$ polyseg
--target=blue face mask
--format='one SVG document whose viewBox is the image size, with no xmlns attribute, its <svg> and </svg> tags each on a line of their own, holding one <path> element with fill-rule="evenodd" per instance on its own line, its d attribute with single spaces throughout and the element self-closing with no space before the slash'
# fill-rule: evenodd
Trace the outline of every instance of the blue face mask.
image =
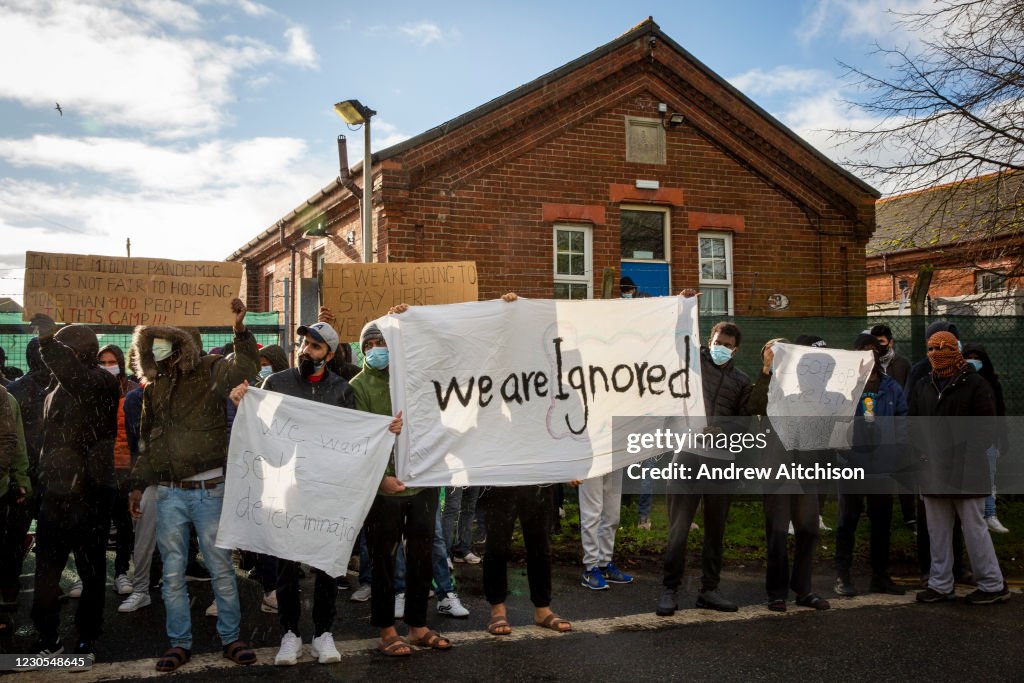
<svg viewBox="0 0 1024 683">
<path fill-rule="evenodd" d="M 382 370 L 389 366 L 389 353 L 387 347 L 374 347 L 365 354 L 366 363 L 371 367 L 375 369 Z"/>
<path fill-rule="evenodd" d="M 635 295 L 631 292 L 627 293 L 623 293 L 621 294 L 621 298 L 626 299 L 632 299 Z"/>
<path fill-rule="evenodd" d="M 710 354 L 713 361 L 716 365 L 721 366 L 727 363 L 731 360 L 734 351 L 722 345 L 712 345 L 710 348 Z"/>
<path fill-rule="evenodd" d="M 966 359 L 969 364 L 973 366 L 976 371 L 980 371 L 983 366 L 983 362 L 978 359 Z"/>
<path fill-rule="evenodd" d="M 272 366 L 268 365 L 269 366 L 262 366 L 259 372 L 260 378 L 264 379 L 268 377 L 272 374 L 273 370 Z"/>
</svg>

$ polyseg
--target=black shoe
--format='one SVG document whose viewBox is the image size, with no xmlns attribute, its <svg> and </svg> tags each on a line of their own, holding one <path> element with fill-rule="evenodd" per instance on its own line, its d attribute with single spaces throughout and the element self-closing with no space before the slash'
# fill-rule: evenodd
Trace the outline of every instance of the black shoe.
<svg viewBox="0 0 1024 683">
<path fill-rule="evenodd" d="M 95 650 L 90 641 L 79 641 L 73 652 L 73 656 L 69 658 L 73 664 L 66 670 L 74 672 L 90 671 L 95 662 Z"/>
<path fill-rule="evenodd" d="M 834 587 L 834 592 L 838 595 L 848 597 L 856 596 L 858 593 L 849 575 L 847 574 L 842 574 L 837 576 Z"/>
<path fill-rule="evenodd" d="M 186 569 L 186 581 L 193 581 L 206 582 L 212 580 L 209 572 L 205 567 L 198 563 L 192 563 Z"/>
<path fill-rule="evenodd" d="M 43 656 L 53 656 L 61 654 L 64 652 L 63 644 L 59 639 L 49 642 L 39 639 L 34 642 L 31 648 L 31 652 Z"/>
<path fill-rule="evenodd" d="M 701 608 L 710 609 L 723 612 L 734 612 L 738 611 L 738 606 L 724 598 L 717 590 L 703 590 L 699 592 L 696 602 L 696 607 Z"/>
<path fill-rule="evenodd" d="M 923 603 L 934 603 L 955 600 L 955 591 L 951 591 L 948 593 L 941 593 L 928 586 L 924 591 L 916 593 L 916 601 Z"/>
<path fill-rule="evenodd" d="M 1004 583 L 1001 589 L 996 591 L 990 592 L 977 589 L 964 597 L 964 601 L 969 604 L 978 605 L 984 605 L 1005 602 L 1010 599 L 1010 594 L 1007 587 Z"/>
<path fill-rule="evenodd" d="M 815 594 L 812 593 L 802 597 L 798 597 L 795 601 L 796 605 L 821 611 L 830 609 L 830 605 L 827 600 L 821 598 Z"/>
<path fill-rule="evenodd" d="M 905 595 L 906 590 L 896 584 L 887 576 L 872 578 L 869 589 L 873 593 L 877 593 L 900 596 Z"/>
<path fill-rule="evenodd" d="M 678 608 L 677 593 L 675 589 L 666 588 L 663 591 L 657 603 L 656 611 L 656 615 L 661 616 L 672 616 Z"/>
</svg>

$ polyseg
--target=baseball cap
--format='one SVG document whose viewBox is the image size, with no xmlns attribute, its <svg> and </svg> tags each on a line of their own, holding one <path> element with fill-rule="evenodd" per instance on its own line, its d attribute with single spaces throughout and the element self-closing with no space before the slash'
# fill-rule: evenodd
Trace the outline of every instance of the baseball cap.
<svg viewBox="0 0 1024 683">
<path fill-rule="evenodd" d="M 298 327 L 296 331 L 297 335 L 302 336 L 306 336 L 318 342 L 326 344 L 331 352 L 335 352 L 339 344 L 339 338 L 335 330 L 328 323 L 322 322 L 318 322 L 313 324 Z"/>
</svg>

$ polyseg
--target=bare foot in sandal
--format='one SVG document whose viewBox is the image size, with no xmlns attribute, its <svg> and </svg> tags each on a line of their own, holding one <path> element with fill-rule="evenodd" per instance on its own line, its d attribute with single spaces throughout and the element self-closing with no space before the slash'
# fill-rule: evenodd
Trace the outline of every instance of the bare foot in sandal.
<svg viewBox="0 0 1024 683">
<path fill-rule="evenodd" d="M 487 626 L 487 632 L 492 635 L 499 636 L 506 636 L 511 634 L 511 628 L 504 605 L 491 605 L 491 617 Z"/>
<path fill-rule="evenodd" d="M 540 627 L 552 630 L 560 633 L 564 633 L 572 630 L 572 626 L 570 622 L 553 613 L 550 608 L 537 608 L 535 611 L 535 624 Z"/>
<path fill-rule="evenodd" d="M 452 644 L 448 638 L 442 636 L 435 631 L 424 628 L 415 628 L 410 630 L 409 639 L 410 644 L 417 647 L 434 649 L 443 651 L 452 649 Z"/>
<path fill-rule="evenodd" d="M 389 657 L 400 657 L 412 655 L 412 648 L 407 640 L 396 633 L 395 634 L 386 637 L 382 637 L 381 641 L 377 648 L 378 652 Z"/>
</svg>

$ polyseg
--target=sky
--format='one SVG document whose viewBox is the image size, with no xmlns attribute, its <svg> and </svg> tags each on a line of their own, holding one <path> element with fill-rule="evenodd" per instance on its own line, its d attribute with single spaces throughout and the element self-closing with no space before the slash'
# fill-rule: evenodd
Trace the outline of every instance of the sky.
<svg viewBox="0 0 1024 683">
<path fill-rule="evenodd" d="M 852 152 L 838 147 L 828 131 L 868 124 L 872 121 L 843 103 L 863 96 L 839 64 L 878 67 L 873 45 L 906 45 L 914 39 L 896 27 L 891 11 L 919 7 L 927 0 L 788 0 L 784 2 L 680 0 L 670 3 L 593 1 L 447 2 L 259 2 L 247 0 L 0 0 L 0 197 L 0 294 L 20 301 L 25 250 L 123 256 L 129 238 L 133 256 L 221 260 L 332 181 L 338 173 L 336 135 L 347 135 L 351 165 L 362 159 L 363 131 L 350 129 L 331 109 L 334 102 L 354 98 L 373 108 L 372 149 L 379 150 L 430 129 L 613 40 L 650 15 L 670 37 L 785 124 L 838 162 Z"/>
</svg>

